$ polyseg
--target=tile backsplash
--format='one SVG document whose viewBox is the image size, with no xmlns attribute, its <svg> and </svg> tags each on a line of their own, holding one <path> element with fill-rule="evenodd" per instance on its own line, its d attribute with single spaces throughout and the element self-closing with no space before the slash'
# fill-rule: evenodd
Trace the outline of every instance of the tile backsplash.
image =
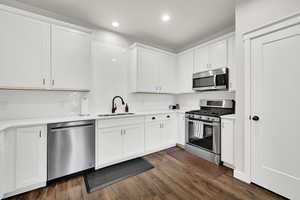
<svg viewBox="0 0 300 200">
<path fill-rule="evenodd" d="M 80 100 L 83 93 L 71 92 L 48 92 L 38 91 L 0 91 L 0 120 L 20 119 L 25 118 L 47 117 L 68 116 L 76 115 L 80 113 Z"/>
</svg>

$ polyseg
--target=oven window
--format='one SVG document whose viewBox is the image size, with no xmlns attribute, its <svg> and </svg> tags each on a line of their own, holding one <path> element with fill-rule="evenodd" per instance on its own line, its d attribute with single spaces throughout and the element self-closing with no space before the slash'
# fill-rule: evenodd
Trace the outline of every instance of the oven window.
<svg viewBox="0 0 300 200">
<path fill-rule="evenodd" d="M 189 143 L 205 149 L 211 151 L 213 151 L 213 126 L 204 124 L 199 121 L 190 121 L 188 124 L 188 139 Z"/>
<path fill-rule="evenodd" d="M 205 87 L 214 86 L 214 76 L 209 76 L 211 77 L 205 77 L 201 78 L 193 79 L 193 86 L 194 88 Z"/>
</svg>

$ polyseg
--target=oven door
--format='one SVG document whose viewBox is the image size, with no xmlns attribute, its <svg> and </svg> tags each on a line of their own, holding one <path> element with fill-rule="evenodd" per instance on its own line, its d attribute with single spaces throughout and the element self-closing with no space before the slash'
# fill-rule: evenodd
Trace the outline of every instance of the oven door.
<svg viewBox="0 0 300 200">
<path fill-rule="evenodd" d="M 196 119 L 194 119 L 186 118 L 186 143 L 200 148 L 216 154 L 220 154 L 220 123 L 216 122 L 208 122 Z"/>
</svg>

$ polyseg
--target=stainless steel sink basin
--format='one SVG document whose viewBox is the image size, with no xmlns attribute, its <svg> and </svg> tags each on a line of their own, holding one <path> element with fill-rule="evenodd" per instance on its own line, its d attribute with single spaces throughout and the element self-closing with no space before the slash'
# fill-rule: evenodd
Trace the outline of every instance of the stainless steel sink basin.
<svg viewBox="0 0 300 200">
<path fill-rule="evenodd" d="M 118 116 L 128 115 L 132 115 L 135 113 L 113 113 L 109 114 L 99 114 L 98 117 L 103 117 Z"/>
</svg>

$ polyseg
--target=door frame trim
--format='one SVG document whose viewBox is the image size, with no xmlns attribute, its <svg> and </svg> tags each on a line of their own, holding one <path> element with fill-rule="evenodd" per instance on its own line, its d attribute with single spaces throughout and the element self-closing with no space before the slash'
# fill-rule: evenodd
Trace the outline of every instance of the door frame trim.
<svg viewBox="0 0 300 200">
<path fill-rule="evenodd" d="M 253 147 L 252 120 L 249 120 L 249 116 L 253 115 L 252 111 L 253 103 L 253 88 L 251 84 L 253 80 L 252 73 L 253 68 L 252 63 L 252 56 L 251 51 L 252 49 L 251 44 L 252 40 L 265 35 L 271 33 L 300 24 L 300 12 L 295 14 L 291 15 L 272 22 L 249 32 L 243 33 L 244 51 L 244 67 L 245 65 L 244 76 L 245 103 L 244 108 L 245 109 L 244 120 L 245 124 L 244 129 L 244 169 L 243 173 L 242 180 L 246 182 L 251 183 L 253 179 L 252 171 L 253 169 L 253 157 L 254 159 Z M 240 176 L 235 177 L 239 178 Z"/>
</svg>

